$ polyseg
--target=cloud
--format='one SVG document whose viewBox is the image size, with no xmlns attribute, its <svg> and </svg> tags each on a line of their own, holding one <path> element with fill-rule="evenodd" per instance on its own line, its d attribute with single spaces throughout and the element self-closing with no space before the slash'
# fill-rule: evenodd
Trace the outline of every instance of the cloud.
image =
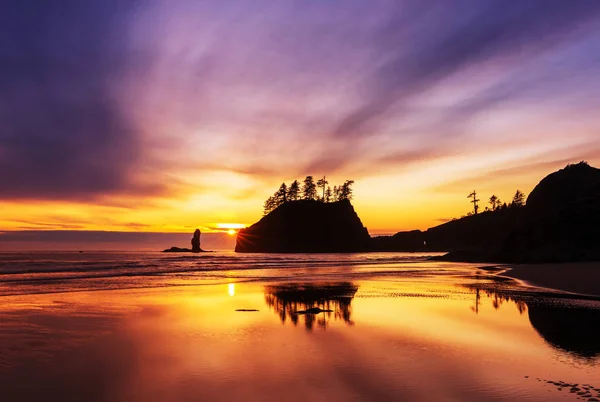
<svg viewBox="0 0 600 402">
<path fill-rule="evenodd" d="M 59 229 L 63 230 L 70 229 L 74 230 L 79 229 L 85 229 L 85 225 L 81 224 L 58 222 L 35 222 L 23 220 L 16 220 L 6 220 L 8 222 L 19 225 L 16 227 L 20 230 L 32 230 L 55 229 Z"/>
<path fill-rule="evenodd" d="M 491 168 L 490 169 L 468 177 L 465 177 L 435 186 L 434 190 L 447 193 L 465 192 L 470 189 L 475 185 L 478 189 L 494 191 L 493 187 L 498 186 L 498 181 L 509 182 L 523 182 L 523 178 L 529 177 L 533 178 L 532 184 L 535 185 L 551 172 L 562 168 L 571 163 L 576 163 L 598 154 L 600 150 L 595 144 L 583 144 L 585 145 L 572 147 L 553 152 L 546 153 L 534 160 L 528 159 L 519 161 L 499 167 Z M 531 189 L 522 188 L 521 190 L 530 191 Z M 565 158 L 564 155 L 571 155 Z M 494 180 L 489 180 L 492 176 Z"/>
<path fill-rule="evenodd" d="M 114 87 L 128 68 L 127 48 L 122 44 L 124 27 L 118 20 L 119 14 L 128 11 L 116 1 L 85 3 L 75 1 L 43 2 L 33 6 L 27 2 L 9 1 L 2 4 L 0 14 L 0 35 L 3 39 L 0 48 L 0 183 L 3 199 L 24 198 L 59 199 L 88 198 L 98 194 L 133 191 L 156 192 L 156 184 L 139 188 L 133 179 L 141 154 L 140 138 L 133 123 L 127 120 L 115 99 Z"/>
<path fill-rule="evenodd" d="M 548 55 L 558 54 L 591 38 L 600 13 L 600 2 L 595 0 L 506 2 L 501 0 L 419 1 L 350 1 L 304 2 L 300 8 L 295 2 L 239 2 L 106 1 L 91 4 L 74 1 L 26 6 L 16 1 L 3 2 L 0 11 L 0 199 L 93 199 L 105 203 L 108 194 L 125 195 L 141 199 L 149 195 L 222 192 L 228 197 L 249 196 L 263 190 L 221 189 L 217 186 L 191 185 L 198 175 L 226 171 L 248 177 L 258 187 L 274 180 L 311 174 L 350 175 L 355 179 L 390 169 L 403 169 L 465 150 L 465 138 L 486 130 L 472 125 L 474 119 L 499 107 L 542 98 L 560 103 L 562 97 L 598 77 L 589 51 L 568 58 L 566 71 L 547 63 Z M 577 88 L 561 87 L 581 65 L 583 78 Z M 486 139 L 471 146 L 486 147 Z"/>
<path fill-rule="evenodd" d="M 366 77 L 365 102 L 357 109 L 343 118 L 335 131 L 336 135 L 347 137 L 366 133 L 366 129 L 394 105 L 402 102 L 462 69 L 492 59 L 501 62 L 505 59 L 521 60 L 536 56 L 539 52 L 564 40 L 573 31 L 600 15 L 600 4 L 592 0 L 568 3 L 560 1 L 528 1 L 518 2 L 463 0 L 450 6 L 446 3 L 433 2 L 431 7 L 415 6 L 407 12 L 404 4 L 398 7 L 387 25 L 376 35 L 374 44 L 378 49 L 373 65 L 381 64 Z"/>
<path fill-rule="evenodd" d="M 545 72 L 545 66 L 536 66 L 536 77 L 520 77 L 519 66 L 527 65 L 545 53 L 584 34 L 589 26 L 600 14 L 600 3 L 592 1 L 567 3 L 558 1 L 547 2 L 531 1 L 520 2 L 484 1 L 459 1 L 451 6 L 442 2 L 432 2 L 426 7 L 410 2 L 398 5 L 380 31 L 372 32 L 373 50 L 370 67 L 358 80 L 362 102 L 354 109 L 340 118 L 331 135 L 343 145 L 328 148 L 307 165 L 308 169 L 339 170 L 370 156 L 368 142 L 385 131 L 395 131 L 396 141 L 390 141 L 391 148 L 401 143 L 403 139 L 413 139 L 421 144 L 415 149 L 401 149 L 391 153 L 399 154 L 398 163 L 408 163 L 426 158 L 430 155 L 451 152 L 453 137 L 468 135 L 467 125 L 472 118 L 483 112 L 488 112 L 501 103 L 513 101 L 529 96 L 541 87 L 552 87 L 557 78 L 562 79 L 571 74 L 564 72 L 546 77 L 545 83 L 535 79 Z M 421 110 L 413 108 L 414 98 L 436 88 L 439 84 L 462 74 L 490 71 L 490 78 L 496 79 L 497 69 L 514 70 L 512 75 L 454 104 L 448 105 L 441 111 L 430 108 Z M 406 120 L 414 120 L 415 116 L 422 116 L 421 122 L 407 130 L 404 126 Z M 391 160 L 386 156 L 373 155 L 375 164 Z M 403 158 L 401 154 L 408 154 L 410 158 Z M 397 126 L 390 129 L 390 122 Z"/>
</svg>

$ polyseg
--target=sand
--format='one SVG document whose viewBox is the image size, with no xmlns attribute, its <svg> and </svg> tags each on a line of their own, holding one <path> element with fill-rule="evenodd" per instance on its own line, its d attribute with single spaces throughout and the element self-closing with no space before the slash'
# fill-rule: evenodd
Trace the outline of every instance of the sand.
<svg viewBox="0 0 600 402">
<path fill-rule="evenodd" d="M 504 273 L 503 275 L 524 281 L 533 286 L 548 288 L 568 292 L 596 296 L 600 296 L 600 262 L 587 262 L 583 263 L 541 264 L 517 265 L 512 265 L 510 270 Z"/>
</svg>

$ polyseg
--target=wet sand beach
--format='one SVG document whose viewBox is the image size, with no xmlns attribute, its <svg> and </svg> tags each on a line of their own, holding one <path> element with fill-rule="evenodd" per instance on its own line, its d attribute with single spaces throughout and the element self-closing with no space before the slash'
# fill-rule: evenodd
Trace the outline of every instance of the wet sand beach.
<svg viewBox="0 0 600 402">
<path fill-rule="evenodd" d="M 509 266 L 509 270 L 503 273 L 503 275 L 520 280 L 524 281 L 530 285 L 574 293 L 597 296 L 600 297 L 600 262 L 583 262 L 579 263 L 543 264 L 514 265 Z"/>
<path fill-rule="evenodd" d="M 593 401 L 600 398 L 600 342 L 594 329 L 600 318 L 600 302 L 571 295 L 554 296 L 498 276 L 473 264 L 434 262 L 401 253 L 350 255 L 253 255 L 167 256 L 158 254 L 129 254 L 14 256 L 0 275 L 0 395 L 7 401 L 161 402 L 166 401 L 399 401 Z"/>
</svg>

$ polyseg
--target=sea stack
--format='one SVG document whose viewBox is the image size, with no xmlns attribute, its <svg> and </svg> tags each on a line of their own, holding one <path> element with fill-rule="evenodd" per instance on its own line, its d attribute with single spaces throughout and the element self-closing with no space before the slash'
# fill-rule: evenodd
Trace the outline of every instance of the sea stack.
<svg viewBox="0 0 600 402">
<path fill-rule="evenodd" d="M 284 203 L 253 225 L 238 232 L 235 252 L 280 253 L 327 253 L 360 252 L 368 251 L 370 243 L 370 237 L 350 202 L 346 200 L 328 203 L 312 200 L 302 200 Z"/>
<path fill-rule="evenodd" d="M 196 229 L 191 240 L 192 250 L 190 251 L 195 252 L 200 252 L 202 251 L 200 245 L 200 239 L 201 231 L 198 229 Z"/>
<path fill-rule="evenodd" d="M 163 250 L 163 252 L 183 253 L 184 252 L 192 252 L 196 253 L 203 252 L 205 251 L 200 248 L 200 237 L 201 233 L 199 229 L 196 229 L 191 240 L 191 242 L 192 248 L 183 248 L 177 247 L 175 246 L 168 249 Z"/>
</svg>

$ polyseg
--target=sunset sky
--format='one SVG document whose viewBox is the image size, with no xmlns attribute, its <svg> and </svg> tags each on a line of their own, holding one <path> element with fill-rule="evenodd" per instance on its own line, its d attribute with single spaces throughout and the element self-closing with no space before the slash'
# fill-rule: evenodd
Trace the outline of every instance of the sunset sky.
<svg viewBox="0 0 600 402">
<path fill-rule="evenodd" d="M 355 179 L 355 208 L 372 235 L 430 227 L 471 210 L 467 194 L 476 189 L 484 201 L 494 193 L 507 202 L 518 187 L 527 194 L 547 173 L 581 160 L 600 166 L 600 0 L 486 1 L 482 0 L 430 1 L 325 0 L 271 1 L 28 1 L 4 0 L 0 5 L 0 230 L 92 230 L 186 232 L 198 227 L 204 230 L 227 231 L 226 223 L 250 224 L 261 218 L 263 201 L 283 182 L 326 175 L 332 185 Z"/>
</svg>

